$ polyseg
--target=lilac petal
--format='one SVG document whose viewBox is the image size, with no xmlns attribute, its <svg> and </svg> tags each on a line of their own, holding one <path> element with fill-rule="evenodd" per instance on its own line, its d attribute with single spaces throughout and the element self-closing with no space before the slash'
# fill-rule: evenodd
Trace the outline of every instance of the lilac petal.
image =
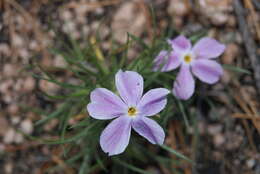
<svg viewBox="0 0 260 174">
<path fill-rule="evenodd" d="M 164 50 L 159 53 L 159 55 L 155 58 L 154 62 L 154 66 L 153 71 L 158 71 L 165 72 L 170 71 L 177 68 L 181 63 L 181 59 L 178 53 L 176 52 L 169 52 Z"/>
<path fill-rule="evenodd" d="M 116 95 L 110 91 L 104 88 L 98 88 L 93 91 L 92 91 L 90 95 L 91 103 L 87 105 L 87 109 L 91 117 L 98 119 L 111 119 L 119 116 L 124 115 L 125 112 L 127 108 L 126 104 Z"/>
<path fill-rule="evenodd" d="M 170 91 L 164 88 L 156 88 L 158 89 L 153 89 L 148 91 L 142 98 L 140 102 L 138 103 L 137 108 L 139 115 L 146 116 L 150 116 L 154 115 L 158 113 L 165 107 L 167 103 L 167 99 L 166 97 L 170 92 Z"/>
<path fill-rule="evenodd" d="M 129 143 L 130 136 L 131 132 L 131 118 L 128 118 L 127 116 L 123 116 L 114 120 L 105 128 L 100 137 L 100 144 L 102 149 L 105 153 L 109 153 L 109 156 L 114 155 L 116 155 L 122 153 L 126 148 Z"/>
<path fill-rule="evenodd" d="M 225 49 L 225 45 L 220 43 L 214 39 L 207 37 L 200 39 L 194 46 L 192 50 L 192 51 L 196 56 L 198 58 L 204 58 L 206 59 L 215 58 L 219 56 L 223 53 Z"/>
<path fill-rule="evenodd" d="M 194 62 L 192 65 L 192 71 L 196 77 L 200 79 L 202 81 L 206 83 L 212 84 L 217 82 L 220 78 L 220 77 L 223 73 L 223 70 L 220 64 L 215 61 L 214 61 L 207 59 L 199 59 L 195 61 Z"/>
<path fill-rule="evenodd" d="M 127 71 L 123 72 L 122 70 L 119 70 L 116 75 L 115 80 L 116 86 L 119 93 L 121 97 L 127 105 L 132 106 L 136 106 L 136 105 L 139 101 L 142 95 L 143 91 L 143 77 L 139 74 L 133 71 Z"/>
<path fill-rule="evenodd" d="M 165 50 L 161 50 L 163 51 L 160 51 L 158 55 L 156 57 L 153 62 L 154 62 L 153 72 L 154 71 L 159 71 L 159 70 L 163 72 L 165 70 L 166 64 L 167 64 L 169 60 L 168 61 L 169 57 L 169 52 Z"/>
<path fill-rule="evenodd" d="M 186 51 L 191 49 L 191 44 L 190 40 L 185 37 L 186 36 L 181 35 L 172 40 L 168 40 L 168 43 L 171 44 L 172 47 L 174 51 Z"/>
<path fill-rule="evenodd" d="M 157 122 L 153 120 L 146 117 L 140 117 L 138 118 L 133 120 L 132 125 L 133 129 L 140 135 L 147 139 L 147 140 L 153 144 L 159 144 L 159 145 L 163 144 L 165 136 L 164 130 L 161 127 Z"/>
<path fill-rule="evenodd" d="M 177 52 L 172 51 L 169 56 L 169 57 L 168 61 L 163 70 L 166 71 L 170 71 L 175 69 L 180 66 L 181 62 L 181 57 L 179 53 Z"/>
<path fill-rule="evenodd" d="M 193 94 L 194 93 L 195 83 L 194 79 L 190 71 L 190 67 L 186 65 L 182 65 L 179 73 L 178 73 L 176 81 L 174 83 L 173 93 L 177 98 L 185 100 L 189 99 Z"/>
</svg>

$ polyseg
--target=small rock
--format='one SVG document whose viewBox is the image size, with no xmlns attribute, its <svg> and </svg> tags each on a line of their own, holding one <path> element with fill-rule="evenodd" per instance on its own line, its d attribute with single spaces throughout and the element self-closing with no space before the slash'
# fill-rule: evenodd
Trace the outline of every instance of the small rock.
<svg viewBox="0 0 260 174">
<path fill-rule="evenodd" d="M 216 146 L 218 147 L 224 144 L 225 140 L 225 136 L 224 138 L 223 134 L 219 133 L 217 134 L 213 137 L 213 141 Z"/>
<path fill-rule="evenodd" d="M 22 134 L 21 133 L 17 133 L 17 131 L 14 136 L 14 142 L 18 144 L 22 143 L 24 140 L 24 138 Z"/>
<path fill-rule="evenodd" d="M 61 67 L 66 67 L 67 64 L 63 57 L 61 55 L 57 55 L 56 57 L 55 55 L 54 62 L 54 66 Z"/>
<path fill-rule="evenodd" d="M 143 12 L 139 7 L 138 9 L 138 4 L 133 1 L 126 1 L 116 12 L 113 18 L 113 20 L 111 26 L 115 40 L 121 43 L 122 43 L 126 42 L 127 36 L 127 32 L 128 32 L 136 36 L 140 36 L 144 31 L 145 28 L 146 18 Z"/>
<path fill-rule="evenodd" d="M 210 16 L 211 21 L 214 25 L 219 26 L 224 24 L 227 23 L 229 17 L 228 14 L 219 12 L 220 13 L 215 13 Z"/>
<path fill-rule="evenodd" d="M 20 121 L 21 120 L 19 116 L 12 116 L 11 119 L 11 123 L 14 125 L 18 124 Z"/>
<path fill-rule="evenodd" d="M 36 51 L 39 51 L 39 45 L 36 40 L 32 40 L 29 44 L 29 49 Z"/>
<path fill-rule="evenodd" d="M 13 86 L 13 90 L 16 91 L 20 92 L 23 86 L 24 80 L 21 78 L 19 78 L 19 80 L 18 78 Z"/>
<path fill-rule="evenodd" d="M 60 13 L 61 19 L 65 20 L 66 21 L 67 21 L 71 20 L 73 16 L 72 14 L 73 13 L 68 10 L 62 10 Z"/>
<path fill-rule="evenodd" d="M 3 69 L 3 73 L 5 77 L 11 77 L 16 75 L 17 73 L 17 67 L 15 65 L 7 63 L 7 64 L 4 65 Z"/>
<path fill-rule="evenodd" d="M 9 104 L 13 101 L 14 97 L 12 94 L 13 93 L 7 92 L 9 93 L 4 94 L 2 98 L 2 99 L 5 103 Z"/>
<path fill-rule="evenodd" d="M 198 4 L 199 9 L 199 13 L 201 13 L 201 15 L 205 16 L 210 19 L 211 22 L 215 25 L 219 26 L 224 24 L 227 23 L 229 17 L 229 13 L 232 9 L 232 5 L 231 1 L 219 0 L 200 0 L 195 2 Z"/>
<path fill-rule="evenodd" d="M 41 90 L 50 94 L 54 94 L 59 90 L 59 86 L 53 83 L 49 82 L 45 80 L 40 80 L 39 85 Z"/>
<path fill-rule="evenodd" d="M 20 126 L 21 126 L 21 130 L 25 133 L 27 134 L 31 134 L 33 131 L 33 124 L 31 120 L 27 119 L 25 120 L 23 120 Z"/>
<path fill-rule="evenodd" d="M 34 78 L 30 76 L 28 77 L 24 80 L 23 86 L 23 90 L 28 92 L 33 90 L 35 87 L 35 83 L 36 83 Z"/>
<path fill-rule="evenodd" d="M 227 25 L 231 27 L 236 27 L 237 23 L 237 20 L 235 16 L 233 15 L 229 15 L 228 22 L 227 20 Z"/>
<path fill-rule="evenodd" d="M 14 129 L 13 128 L 9 128 L 6 132 L 6 134 L 4 136 L 3 142 L 7 144 L 9 144 L 13 142 L 14 142 L 15 134 L 16 134 Z"/>
<path fill-rule="evenodd" d="M 24 40 L 21 36 L 17 34 L 13 34 L 12 40 L 12 44 L 16 47 L 23 47 L 24 45 Z"/>
<path fill-rule="evenodd" d="M 76 24 L 74 22 L 70 21 L 63 24 L 65 25 L 62 26 L 62 30 L 66 33 L 72 34 L 70 33 L 76 31 Z"/>
<path fill-rule="evenodd" d="M 184 0 L 171 0 L 169 3 L 169 5 L 167 9 L 168 12 L 170 16 L 184 16 L 188 14 L 189 10 L 189 9 L 186 4 L 188 4 L 183 1 Z"/>
<path fill-rule="evenodd" d="M 13 163 L 9 162 L 7 162 L 4 166 L 4 170 L 6 174 L 12 174 L 13 172 L 13 167 L 14 169 Z"/>
<path fill-rule="evenodd" d="M 238 45 L 234 43 L 231 43 L 227 45 L 226 48 L 226 49 L 222 57 L 221 58 L 223 63 L 226 64 L 233 64 L 234 66 L 234 60 L 238 57 L 239 53 L 239 47 Z"/>
<path fill-rule="evenodd" d="M 251 169 L 252 168 L 253 168 L 256 162 L 254 159 L 250 159 L 246 161 L 246 163 L 247 167 Z"/>
<path fill-rule="evenodd" d="M 9 56 L 11 55 L 11 51 L 9 46 L 6 44 L 0 44 L 0 56 L 2 54 L 8 57 Z"/>
<path fill-rule="evenodd" d="M 14 115 L 18 113 L 19 112 L 19 108 L 16 103 L 13 103 L 8 106 L 7 110 L 9 114 Z"/>
<path fill-rule="evenodd" d="M 8 79 L 8 80 L 3 81 L 5 82 L 0 83 L 0 92 L 3 92 L 1 93 L 6 94 L 9 90 L 10 92 L 11 87 L 13 86 L 14 82 L 12 79 Z"/>
<path fill-rule="evenodd" d="M 23 62 L 27 62 L 29 60 L 29 56 L 30 58 L 31 56 L 28 50 L 26 49 L 20 49 L 18 53 L 19 54 L 21 58 L 24 58 L 22 59 L 26 61 Z"/>
<path fill-rule="evenodd" d="M 223 126 L 219 124 L 214 124 L 216 125 L 209 125 L 207 129 L 208 129 L 208 133 L 211 135 L 215 135 L 221 132 L 223 128 Z"/>
</svg>

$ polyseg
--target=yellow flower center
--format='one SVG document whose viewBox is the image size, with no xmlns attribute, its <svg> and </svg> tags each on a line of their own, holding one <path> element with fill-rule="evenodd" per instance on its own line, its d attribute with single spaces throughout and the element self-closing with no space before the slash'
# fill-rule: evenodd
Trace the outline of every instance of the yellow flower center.
<svg viewBox="0 0 260 174">
<path fill-rule="evenodd" d="M 190 63 L 192 60 L 192 59 L 191 55 L 188 54 L 184 56 L 184 60 L 186 63 Z"/>
<path fill-rule="evenodd" d="M 135 116 L 136 116 L 137 112 L 136 108 L 132 107 L 131 107 L 129 108 L 128 109 L 128 115 L 132 117 Z"/>
</svg>

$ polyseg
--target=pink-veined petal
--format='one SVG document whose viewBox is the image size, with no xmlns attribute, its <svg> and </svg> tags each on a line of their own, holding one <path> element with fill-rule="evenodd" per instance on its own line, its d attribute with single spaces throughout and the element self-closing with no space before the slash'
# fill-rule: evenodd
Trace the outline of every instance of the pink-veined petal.
<svg viewBox="0 0 260 174">
<path fill-rule="evenodd" d="M 168 42 L 172 47 L 174 52 L 175 51 L 181 51 L 181 52 L 185 51 L 190 50 L 192 45 L 191 44 L 190 40 L 185 37 L 186 36 L 181 35 L 172 40 L 168 40 Z"/>
<path fill-rule="evenodd" d="M 195 61 L 194 62 L 192 65 L 192 71 L 194 75 L 202 81 L 209 84 L 213 84 L 217 82 L 220 78 L 223 73 L 223 70 L 220 64 L 215 61 L 207 59 L 199 59 Z"/>
<path fill-rule="evenodd" d="M 159 53 L 159 55 L 155 58 L 154 63 L 153 71 L 158 71 L 165 72 L 170 71 L 175 69 L 181 64 L 181 60 L 180 55 L 176 52 L 169 52 L 164 50 Z"/>
<path fill-rule="evenodd" d="M 119 93 L 121 97 L 127 105 L 132 106 L 136 106 L 136 105 L 139 101 L 142 95 L 143 91 L 143 77 L 139 74 L 137 72 L 131 71 L 127 71 L 123 72 L 122 70 L 119 70 L 116 75 L 115 78 L 116 86 Z"/>
<path fill-rule="evenodd" d="M 154 115 L 158 113 L 166 106 L 167 102 L 167 95 L 171 92 L 167 89 L 163 88 L 158 88 L 150 90 L 141 98 L 141 99 L 137 106 L 137 109 L 140 115 L 145 116 L 150 116 Z"/>
<path fill-rule="evenodd" d="M 165 50 L 161 50 L 163 51 L 160 51 L 158 55 L 156 57 L 153 62 L 154 63 L 153 70 L 154 71 L 163 71 L 161 72 L 165 71 L 165 68 L 169 60 L 168 61 L 169 57 L 169 52 Z"/>
<path fill-rule="evenodd" d="M 185 100 L 189 99 L 193 94 L 194 92 L 195 86 L 195 82 L 190 71 L 190 67 L 186 65 L 182 65 L 180 71 L 177 75 L 176 81 L 174 82 L 173 93 L 177 98 Z"/>
<path fill-rule="evenodd" d="M 165 68 L 166 71 L 170 71 L 175 69 L 181 65 L 181 55 L 177 52 L 172 51 L 170 54 L 169 59 L 169 61 L 166 67 Z"/>
<path fill-rule="evenodd" d="M 125 112 L 127 107 L 125 103 L 116 95 L 110 91 L 104 88 L 98 88 L 93 91 L 92 91 L 90 95 L 91 103 L 90 102 L 87 106 L 87 109 L 91 117 L 98 119 L 111 119 L 119 116 L 124 115 Z"/>
<path fill-rule="evenodd" d="M 192 51 L 196 56 L 198 58 L 204 58 L 206 59 L 215 58 L 219 56 L 223 53 L 225 49 L 225 45 L 220 43 L 214 39 L 207 37 L 200 39 L 194 46 L 192 49 Z"/>
<path fill-rule="evenodd" d="M 160 125 L 155 121 L 146 117 L 140 117 L 138 118 L 133 120 L 132 125 L 133 129 L 140 135 L 147 139 L 147 140 L 153 144 L 157 144 L 162 145 L 164 141 L 165 137 L 165 135 L 164 131 Z"/>
<path fill-rule="evenodd" d="M 116 155 L 122 153 L 126 148 L 129 143 L 131 131 L 131 122 L 132 120 L 126 116 L 122 116 L 122 117 L 117 118 L 110 123 L 103 131 L 100 137 L 100 143 L 101 147 L 104 152 L 109 154 L 109 156 L 114 155 Z"/>
</svg>

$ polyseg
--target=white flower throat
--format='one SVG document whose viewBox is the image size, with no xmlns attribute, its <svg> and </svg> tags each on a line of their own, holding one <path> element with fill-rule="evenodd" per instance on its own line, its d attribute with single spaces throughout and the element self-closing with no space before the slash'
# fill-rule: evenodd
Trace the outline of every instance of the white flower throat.
<svg viewBox="0 0 260 174">
<path fill-rule="evenodd" d="M 187 54 L 183 57 L 185 58 L 183 58 L 185 63 L 190 64 L 191 63 L 193 59 L 191 54 Z"/>
</svg>

